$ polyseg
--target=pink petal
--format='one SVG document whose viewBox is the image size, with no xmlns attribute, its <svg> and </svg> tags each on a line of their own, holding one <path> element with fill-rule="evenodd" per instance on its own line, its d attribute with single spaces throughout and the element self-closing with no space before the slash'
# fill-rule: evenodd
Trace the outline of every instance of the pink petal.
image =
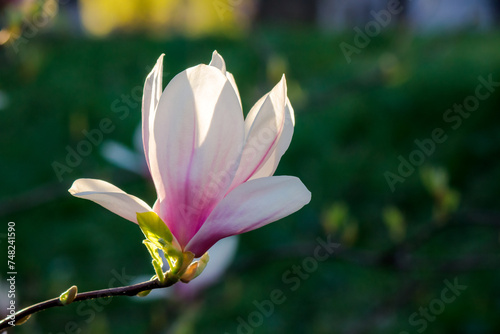
<svg viewBox="0 0 500 334">
<path fill-rule="evenodd" d="M 151 139 L 150 134 L 152 130 L 153 121 L 155 117 L 156 109 L 160 99 L 162 92 L 163 59 L 164 55 L 163 53 L 158 59 L 156 65 L 147 77 L 144 86 L 142 106 L 142 136 L 145 155 L 148 166 L 149 166 L 149 158 L 148 154 L 149 150 L 149 143 Z"/>
<path fill-rule="evenodd" d="M 218 68 L 201 64 L 175 76 L 162 94 L 153 123 L 152 130 L 154 137 L 150 139 L 149 153 L 151 173 L 156 186 L 160 203 L 160 215 L 181 244 L 185 245 L 196 232 L 215 206 L 224 196 L 233 178 L 239 163 L 244 137 L 244 126 L 242 112 L 236 93 L 231 84 Z"/>
<path fill-rule="evenodd" d="M 74 182 L 69 191 L 73 196 L 90 200 L 100 205 L 118 215 L 137 224 L 136 213 L 148 212 L 153 210 L 144 201 L 134 196 L 128 194 L 114 185 L 104 181 L 96 179 L 79 179 Z"/>
<path fill-rule="evenodd" d="M 194 253 L 197 257 L 203 254 L 220 239 L 233 235 L 239 234 L 253 230 L 287 216 L 300 209 L 310 201 L 311 194 L 298 178 L 289 176 L 274 176 L 261 178 L 246 182 L 236 188 L 223 199 L 212 212 L 205 223 L 191 240 L 185 249 Z"/>
<path fill-rule="evenodd" d="M 266 95 L 256 103 L 249 113 L 245 121 L 246 140 L 239 168 L 230 188 L 229 191 L 248 180 L 263 167 L 275 152 L 277 147 L 280 146 L 280 151 L 279 158 L 273 158 L 272 168 L 266 168 L 266 171 L 272 169 L 272 173 L 264 176 L 271 176 L 275 169 L 274 163 L 278 161 L 281 156 L 284 152 L 282 148 L 286 150 L 293 134 L 293 126 L 289 117 L 291 109 L 287 110 L 286 81 L 283 75 L 282 80 Z M 286 135 L 281 146 L 279 144 L 284 131 Z"/>
</svg>

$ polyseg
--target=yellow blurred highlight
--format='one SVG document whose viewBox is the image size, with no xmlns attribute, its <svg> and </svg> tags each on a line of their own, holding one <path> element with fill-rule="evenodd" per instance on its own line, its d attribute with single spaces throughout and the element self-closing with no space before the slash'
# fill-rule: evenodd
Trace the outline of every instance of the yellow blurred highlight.
<svg viewBox="0 0 500 334">
<path fill-rule="evenodd" d="M 59 11 L 59 4 L 57 0 L 46 0 L 43 5 L 42 7 L 42 11 L 46 14 L 44 15 L 50 15 L 52 20 L 58 13 Z"/>
<path fill-rule="evenodd" d="M 0 30 L 0 45 L 6 44 L 9 39 L 11 35 L 11 33 L 5 29 L 1 29 L 3 30 Z"/>
<path fill-rule="evenodd" d="M 131 0 L 127 1 L 109 0 L 79 0 L 80 12 L 84 28 L 91 34 L 102 37 L 116 31 L 146 31 L 154 35 L 164 35 L 179 32 L 192 36 L 197 36 L 220 32 L 232 34 L 242 31 L 248 23 L 250 18 L 242 18 L 240 14 L 253 0 L 240 0 L 237 6 L 232 4 L 235 0 L 218 1 L 226 3 L 223 12 L 215 5 L 217 1 L 195 0 Z"/>
<path fill-rule="evenodd" d="M 398 208 L 394 206 L 388 206 L 383 209 L 382 214 L 382 218 L 388 230 L 390 239 L 394 242 L 398 243 L 403 241 L 406 236 L 406 224 L 405 219 L 402 212 Z"/>
<path fill-rule="evenodd" d="M 278 54 L 274 54 L 269 56 L 266 63 L 266 71 L 267 77 L 270 82 L 278 82 L 281 78 L 284 73 L 288 73 L 288 66 L 289 68 L 288 60 L 284 57 Z"/>
<path fill-rule="evenodd" d="M 351 220 L 344 226 L 342 234 L 340 239 L 342 244 L 345 246 L 350 246 L 354 245 L 357 240 L 359 233 L 359 225 L 357 221 L 355 220 Z"/>
</svg>

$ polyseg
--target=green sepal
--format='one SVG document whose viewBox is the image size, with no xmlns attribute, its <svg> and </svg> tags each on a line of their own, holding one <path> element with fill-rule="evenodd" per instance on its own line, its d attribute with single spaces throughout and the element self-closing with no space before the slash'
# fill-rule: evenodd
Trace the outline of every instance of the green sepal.
<svg viewBox="0 0 500 334">
<path fill-rule="evenodd" d="M 179 267 L 179 266 L 182 261 L 182 251 L 178 250 L 170 245 L 168 245 L 162 248 L 162 249 L 169 265 L 171 271 L 175 270 L 174 269 Z"/>
<path fill-rule="evenodd" d="M 199 265 L 197 267 L 195 277 L 194 275 L 193 279 L 200 275 L 208 264 L 210 258 L 208 252 L 207 252 L 203 254 L 203 255 L 198 262 L 199 262 Z"/>
<path fill-rule="evenodd" d="M 197 269 L 198 265 L 199 265 L 199 261 L 195 261 L 197 262 L 193 262 L 186 270 L 183 274 L 180 279 L 183 283 L 188 283 L 193 279 L 194 279 Z"/>
<path fill-rule="evenodd" d="M 195 262 L 190 264 L 189 266 L 182 275 L 181 280 L 182 282 L 187 283 L 197 277 L 202 273 L 206 266 L 209 260 L 209 256 L 207 251 L 199 260 Z"/>
<path fill-rule="evenodd" d="M 183 252 L 175 247 L 173 244 L 174 238 L 171 232 L 167 226 L 155 212 L 145 212 L 143 213 L 136 213 L 139 226 L 141 230 L 146 238 L 143 242 L 153 259 L 152 263 L 155 269 L 156 275 L 161 284 L 165 283 L 167 279 L 162 270 L 163 261 L 158 251 L 160 249 L 163 251 L 170 267 L 171 278 L 178 280 L 184 273 L 190 265 L 194 258 L 194 254 L 191 252 Z"/>
<path fill-rule="evenodd" d="M 171 268 L 172 274 L 180 276 L 184 275 L 183 274 L 191 263 L 194 258 L 194 254 L 191 252 L 185 252 L 183 253 L 179 252 L 180 253 L 179 255 L 175 254 L 175 262 L 174 262 L 172 267 Z M 170 256 L 171 257 L 168 253 L 167 260 Z"/>
<path fill-rule="evenodd" d="M 158 215 L 154 212 L 150 211 L 151 212 L 136 213 L 138 223 L 145 237 L 150 241 L 156 246 L 161 249 L 162 249 L 168 245 L 171 245 L 173 241 L 173 236 L 171 232 L 167 226 Z"/>
<path fill-rule="evenodd" d="M 158 261 L 161 265 L 163 265 L 163 261 L 161 257 L 158 252 L 158 248 L 150 241 L 146 239 L 144 240 L 143 241 L 144 246 L 145 245 L 153 259 L 154 260 Z"/>
<path fill-rule="evenodd" d="M 153 258 L 152 263 L 159 281 L 161 284 L 165 283 L 165 275 L 163 272 L 161 263 L 154 259 Z"/>
</svg>

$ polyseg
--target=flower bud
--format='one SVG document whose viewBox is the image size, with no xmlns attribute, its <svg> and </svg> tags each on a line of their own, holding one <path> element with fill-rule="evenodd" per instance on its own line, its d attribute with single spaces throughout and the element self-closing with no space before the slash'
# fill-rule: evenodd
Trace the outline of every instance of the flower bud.
<svg viewBox="0 0 500 334">
<path fill-rule="evenodd" d="M 74 285 L 60 295 L 59 299 L 63 305 L 68 305 L 73 302 L 77 295 L 78 291 L 78 290 L 77 286 Z"/>
</svg>

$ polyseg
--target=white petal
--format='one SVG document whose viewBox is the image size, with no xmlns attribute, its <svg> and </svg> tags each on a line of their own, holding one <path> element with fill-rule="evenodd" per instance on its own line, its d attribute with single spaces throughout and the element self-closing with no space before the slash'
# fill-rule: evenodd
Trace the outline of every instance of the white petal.
<svg viewBox="0 0 500 334">
<path fill-rule="evenodd" d="M 227 78 L 233 87 L 233 88 L 237 95 L 241 107 L 241 100 L 237 86 L 234 77 L 230 72 L 226 71 L 226 67 L 225 62 L 221 55 L 216 51 L 214 51 L 212 55 L 212 59 L 209 65 L 218 68 Z"/>
<path fill-rule="evenodd" d="M 311 200 L 311 194 L 298 178 L 289 176 L 272 176 L 274 177 L 261 178 L 246 182 L 236 188 L 225 197 L 212 212 L 205 223 L 187 245 L 186 249 L 200 256 L 216 242 L 221 239 L 229 236 L 239 234 L 256 229 L 293 213 L 301 208 Z"/>
<path fill-rule="evenodd" d="M 242 111 L 236 94 L 230 83 L 220 70 L 212 66 L 200 65 L 183 72 L 173 78 L 163 93 L 158 106 L 153 127 L 154 138 L 150 142 L 149 153 L 152 176 L 156 186 L 160 203 L 160 214 L 181 244 L 185 245 L 198 229 L 214 207 L 224 196 L 233 178 L 239 163 L 244 137 L 244 125 Z"/>
<path fill-rule="evenodd" d="M 163 53 L 158 59 L 156 65 L 147 77 L 144 86 L 142 106 L 142 135 L 145 155 L 147 163 L 149 167 L 149 144 L 152 136 L 151 134 L 153 121 L 155 117 L 156 109 L 160 99 L 162 92 L 163 59 L 164 55 Z"/>
<path fill-rule="evenodd" d="M 238 88 L 237 87 L 234 77 L 231 73 L 227 71 L 226 74 L 227 79 L 228 79 L 237 95 L 239 103 L 240 103 L 240 108 L 242 108 L 241 100 Z"/>
<path fill-rule="evenodd" d="M 265 163 L 261 165 L 261 167 L 255 171 L 249 180 L 256 179 L 256 178 L 272 176 L 275 172 L 281 158 L 288 148 L 290 144 L 293 135 L 294 129 L 295 120 L 294 116 L 294 112 L 289 100 L 287 99 L 286 109 L 285 111 L 286 113 L 284 127 L 273 152 L 269 156 Z"/>
<path fill-rule="evenodd" d="M 287 110 L 286 81 L 284 76 L 281 81 L 266 95 L 256 103 L 249 113 L 245 122 L 246 140 L 239 168 L 231 186 L 230 191 L 242 183 L 248 180 L 257 172 L 262 168 L 273 155 L 278 147 L 284 130 L 287 129 L 286 138 L 287 143 L 285 150 L 288 146 L 293 130 L 290 134 L 290 122 L 286 123 L 288 113 Z"/>
<path fill-rule="evenodd" d="M 225 76 L 226 74 L 226 67 L 225 62 L 221 55 L 216 51 L 214 51 L 212 55 L 212 59 L 209 65 L 218 68 Z"/>
<path fill-rule="evenodd" d="M 78 179 L 73 184 L 69 191 L 73 196 L 93 201 L 98 204 L 118 215 L 133 222 L 137 223 L 136 214 L 137 213 L 147 212 L 152 210 L 144 201 L 134 196 L 128 194 L 114 185 L 104 181 L 96 179 Z"/>
</svg>

